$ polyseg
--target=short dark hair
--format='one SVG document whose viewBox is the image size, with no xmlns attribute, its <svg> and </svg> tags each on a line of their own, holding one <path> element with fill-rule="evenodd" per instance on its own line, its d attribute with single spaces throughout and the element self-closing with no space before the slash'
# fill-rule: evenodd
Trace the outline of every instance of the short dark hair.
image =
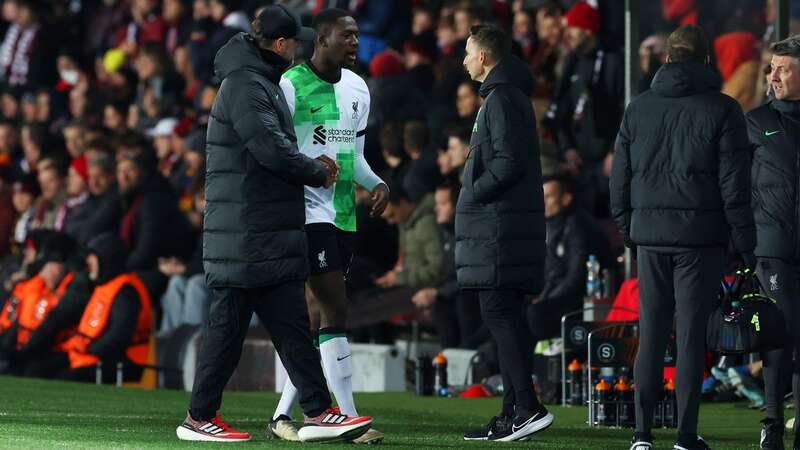
<svg viewBox="0 0 800 450">
<path fill-rule="evenodd" d="M 453 179 L 448 179 L 438 185 L 436 189 L 438 190 L 442 189 L 446 189 L 450 191 L 450 199 L 454 207 L 457 203 L 460 192 L 461 186 L 457 180 Z"/>
<path fill-rule="evenodd" d="M 799 64 L 800 62 L 800 34 L 797 34 L 780 41 L 774 43 L 769 47 L 772 53 L 777 56 L 789 56 L 795 58 Z"/>
<path fill-rule="evenodd" d="M 267 49 L 271 48 L 275 40 L 271 38 L 265 38 L 262 34 L 261 22 L 263 14 L 257 14 L 251 23 L 251 25 L 253 32 L 253 37 L 256 42 L 257 46 L 263 49 Z"/>
<path fill-rule="evenodd" d="M 446 137 L 454 137 L 460 140 L 466 144 L 468 144 L 470 140 L 471 134 L 471 129 L 465 126 L 461 125 L 453 125 L 447 130 Z"/>
<path fill-rule="evenodd" d="M 548 2 L 539 7 L 536 12 L 537 16 L 540 11 L 544 17 L 558 17 L 563 15 L 563 8 L 559 4 L 552 1 L 548 1 Z"/>
<path fill-rule="evenodd" d="M 329 28 L 335 26 L 340 18 L 347 17 L 351 17 L 351 13 L 339 8 L 330 8 L 320 11 L 315 17 L 312 22 L 312 26 L 318 35 L 327 34 Z"/>
<path fill-rule="evenodd" d="M 669 35 L 667 42 L 667 54 L 671 62 L 687 62 L 691 61 L 698 62 L 705 62 L 709 55 L 709 46 L 706 34 L 701 27 L 694 25 L 685 25 L 680 27 Z"/>
<path fill-rule="evenodd" d="M 475 25 L 470 30 L 470 36 L 477 45 L 488 53 L 491 59 L 495 62 L 502 60 L 505 56 L 509 55 L 511 50 L 511 40 L 507 33 L 500 28 L 494 25 Z"/>
</svg>

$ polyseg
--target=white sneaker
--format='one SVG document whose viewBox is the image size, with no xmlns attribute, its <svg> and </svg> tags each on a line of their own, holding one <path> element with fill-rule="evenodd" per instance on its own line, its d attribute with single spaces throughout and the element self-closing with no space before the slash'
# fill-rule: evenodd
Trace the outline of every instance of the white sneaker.
<svg viewBox="0 0 800 450">
<path fill-rule="evenodd" d="M 366 433 L 361 436 L 357 438 L 352 440 L 352 443 L 357 444 L 378 444 L 382 443 L 385 437 L 383 433 L 371 427 Z"/>
<path fill-rule="evenodd" d="M 267 434 L 268 438 L 284 440 L 286 441 L 299 442 L 298 429 L 293 422 L 288 416 L 282 415 L 275 419 L 270 421 L 267 427 Z"/>
</svg>

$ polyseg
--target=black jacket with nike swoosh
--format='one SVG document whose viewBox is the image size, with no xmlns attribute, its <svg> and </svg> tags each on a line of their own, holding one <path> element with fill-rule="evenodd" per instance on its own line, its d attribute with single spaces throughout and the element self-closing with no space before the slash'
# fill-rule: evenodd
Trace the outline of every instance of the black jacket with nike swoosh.
<svg viewBox="0 0 800 450">
<path fill-rule="evenodd" d="M 222 82 L 211 111 L 207 132 L 205 193 L 206 197 L 203 232 L 203 258 L 207 284 L 211 288 L 231 287 L 250 288 L 274 285 L 293 280 L 305 280 L 308 272 L 306 235 L 303 229 L 305 221 L 304 185 L 321 186 L 325 183 L 326 174 L 323 164 L 306 157 L 298 151 L 292 119 L 283 93 L 278 84 L 282 73 L 289 65 L 275 53 L 259 51 L 251 35 L 239 33 L 218 51 L 215 61 L 215 72 Z"/>
<path fill-rule="evenodd" d="M 542 290 L 544 274 L 546 229 L 545 225 L 541 168 L 536 122 L 530 99 L 534 84 L 530 69 L 515 56 L 506 57 L 488 74 L 479 91 L 484 102 L 477 116 L 470 143 L 470 152 L 464 168 L 463 185 L 457 204 L 455 228 L 456 238 L 455 260 L 458 283 L 462 289 L 512 289 L 534 294 Z"/>
<path fill-rule="evenodd" d="M 751 111 L 746 115 L 749 138 L 753 146 L 752 179 L 752 205 L 754 212 L 757 234 L 756 256 L 795 260 L 800 258 L 800 213 L 800 139 L 800 101 L 785 101 L 773 100 Z"/>
</svg>

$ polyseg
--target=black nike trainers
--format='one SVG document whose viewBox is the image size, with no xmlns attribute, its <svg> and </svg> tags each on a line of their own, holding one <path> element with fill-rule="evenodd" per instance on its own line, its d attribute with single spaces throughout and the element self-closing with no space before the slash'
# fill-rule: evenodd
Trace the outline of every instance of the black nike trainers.
<svg viewBox="0 0 800 450">
<path fill-rule="evenodd" d="M 510 433 L 511 421 L 512 417 L 502 414 L 492 418 L 488 423 L 479 429 L 470 430 L 464 433 L 464 440 L 471 441 L 483 441 L 488 440 L 493 437 L 502 437 L 506 436 Z"/>
<path fill-rule="evenodd" d="M 490 437 L 489 440 L 503 442 L 507 442 L 525 440 L 538 432 L 545 430 L 553 423 L 554 417 L 543 406 L 536 412 L 522 415 L 517 412 L 509 425 L 508 435 L 500 437 Z"/>
<path fill-rule="evenodd" d="M 698 436 L 696 442 L 692 445 L 688 445 L 682 442 L 678 442 L 673 445 L 673 450 L 712 450 L 705 441 L 704 441 L 702 437 Z"/>
<path fill-rule="evenodd" d="M 784 450 L 784 444 L 783 440 L 784 434 L 784 425 L 782 420 L 766 419 L 761 421 L 762 427 L 760 441 L 760 450 Z"/>
</svg>

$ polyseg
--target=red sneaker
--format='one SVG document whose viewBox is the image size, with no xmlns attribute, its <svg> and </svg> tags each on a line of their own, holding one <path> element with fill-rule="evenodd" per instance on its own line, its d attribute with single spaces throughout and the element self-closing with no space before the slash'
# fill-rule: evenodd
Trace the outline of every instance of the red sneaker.
<svg viewBox="0 0 800 450">
<path fill-rule="evenodd" d="M 188 441 L 234 442 L 250 441 L 251 437 L 250 433 L 240 432 L 234 429 L 224 422 L 218 414 L 212 420 L 195 420 L 188 413 L 186 419 L 176 430 L 177 437 L 181 440 Z"/>
<path fill-rule="evenodd" d="M 339 413 L 338 408 L 328 408 L 319 415 L 315 417 L 305 417 L 305 425 L 298 432 L 298 436 L 302 442 L 323 442 L 350 441 L 359 437 L 368 431 L 372 422 L 372 417 L 350 417 Z"/>
</svg>

